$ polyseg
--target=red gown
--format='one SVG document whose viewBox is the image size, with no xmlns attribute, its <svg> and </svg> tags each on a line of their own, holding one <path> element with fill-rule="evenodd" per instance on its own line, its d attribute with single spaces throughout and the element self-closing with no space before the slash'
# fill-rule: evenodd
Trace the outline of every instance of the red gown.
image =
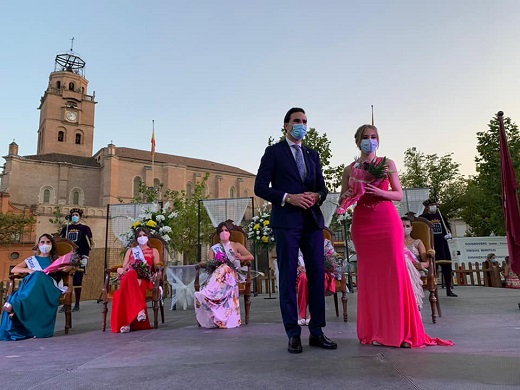
<svg viewBox="0 0 520 390">
<path fill-rule="evenodd" d="M 357 333 L 361 344 L 370 344 L 374 341 L 386 346 L 400 347 L 403 342 L 407 342 L 413 347 L 421 347 L 429 345 L 453 345 L 452 342 L 430 337 L 425 332 L 405 262 L 404 247 L 404 233 L 401 220 L 393 203 L 372 195 L 364 194 L 360 198 L 354 210 L 352 228 L 352 236 L 358 259 L 358 290 Z M 389 182 L 388 179 L 376 184 L 381 189 L 388 190 Z M 353 167 L 352 175 L 364 176 L 367 172 Z"/>
<path fill-rule="evenodd" d="M 136 330 L 151 329 L 146 302 L 146 292 L 153 287 L 150 281 L 146 280 L 142 280 L 140 286 L 139 284 L 136 271 L 132 269 L 127 272 L 123 277 L 120 284 L 120 288 L 114 292 L 112 309 L 110 321 L 111 325 L 111 331 L 114 333 L 119 333 L 122 326 L 130 325 L 131 331 Z M 147 247 L 142 252 L 150 268 L 153 264 L 153 248 Z M 146 320 L 142 322 L 137 322 L 137 316 L 144 308 L 146 315 Z M 134 261 L 133 252 L 130 252 L 129 263 Z"/>
</svg>

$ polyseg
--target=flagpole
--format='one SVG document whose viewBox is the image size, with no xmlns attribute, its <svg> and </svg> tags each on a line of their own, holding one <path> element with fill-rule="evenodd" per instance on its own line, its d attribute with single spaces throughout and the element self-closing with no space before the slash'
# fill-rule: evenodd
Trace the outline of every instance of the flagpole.
<svg viewBox="0 0 520 390">
<path fill-rule="evenodd" d="M 154 124 L 154 120 L 152 120 L 152 137 L 151 141 L 152 145 L 151 149 L 152 167 L 152 187 L 154 187 L 154 178 L 155 180 L 154 171 L 155 152 L 155 139 Z"/>
<path fill-rule="evenodd" d="M 371 105 L 371 125 L 374 126 L 374 107 L 375 106 Z"/>
</svg>

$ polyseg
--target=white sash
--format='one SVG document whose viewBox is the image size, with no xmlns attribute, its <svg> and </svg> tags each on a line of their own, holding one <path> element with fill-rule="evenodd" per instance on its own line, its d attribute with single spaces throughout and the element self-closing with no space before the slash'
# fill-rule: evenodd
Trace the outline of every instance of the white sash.
<svg viewBox="0 0 520 390">
<path fill-rule="evenodd" d="M 143 253 L 141 248 L 138 246 L 131 248 L 134 258 L 134 260 L 135 262 L 140 261 L 146 263 L 146 261 Z"/>
<path fill-rule="evenodd" d="M 35 271 L 41 271 L 43 270 L 36 257 L 35 256 L 31 256 L 25 260 L 27 267 L 28 268 Z"/>
</svg>

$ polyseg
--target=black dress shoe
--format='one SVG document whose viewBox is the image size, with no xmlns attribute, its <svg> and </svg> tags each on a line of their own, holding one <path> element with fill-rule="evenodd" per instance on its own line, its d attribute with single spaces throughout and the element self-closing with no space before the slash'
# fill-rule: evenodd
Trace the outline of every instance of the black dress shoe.
<svg viewBox="0 0 520 390">
<path fill-rule="evenodd" d="M 76 312 L 80 310 L 80 309 L 79 305 L 74 305 L 73 309 L 71 310 L 74 312 Z"/>
<path fill-rule="evenodd" d="M 301 338 L 296 336 L 294 337 L 290 337 L 289 339 L 288 348 L 288 352 L 294 354 L 301 353 L 302 351 L 302 349 Z"/>
<path fill-rule="evenodd" d="M 65 311 L 65 305 L 61 305 L 63 306 L 59 309 L 59 313 L 64 313 Z"/>
<path fill-rule="evenodd" d="M 446 295 L 449 297 L 458 297 L 458 295 L 454 293 L 450 290 L 448 290 Z"/>
<path fill-rule="evenodd" d="M 337 349 L 337 344 L 328 338 L 323 334 L 319 336 L 312 336 L 312 334 L 309 338 L 309 345 L 312 346 L 319 347 L 325 349 Z"/>
</svg>

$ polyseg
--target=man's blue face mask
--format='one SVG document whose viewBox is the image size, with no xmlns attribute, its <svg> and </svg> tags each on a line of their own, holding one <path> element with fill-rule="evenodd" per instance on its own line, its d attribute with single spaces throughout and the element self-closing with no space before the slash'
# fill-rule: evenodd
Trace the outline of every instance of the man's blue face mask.
<svg viewBox="0 0 520 390">
<path fill-rule="evenodd" d="M 303 124 L 293 124 L 291 132 L 290 131 L 291 134 L 296 140 L 300 140 L 304 138 L 307 132 L 307 126 Z"/>
</svg>

